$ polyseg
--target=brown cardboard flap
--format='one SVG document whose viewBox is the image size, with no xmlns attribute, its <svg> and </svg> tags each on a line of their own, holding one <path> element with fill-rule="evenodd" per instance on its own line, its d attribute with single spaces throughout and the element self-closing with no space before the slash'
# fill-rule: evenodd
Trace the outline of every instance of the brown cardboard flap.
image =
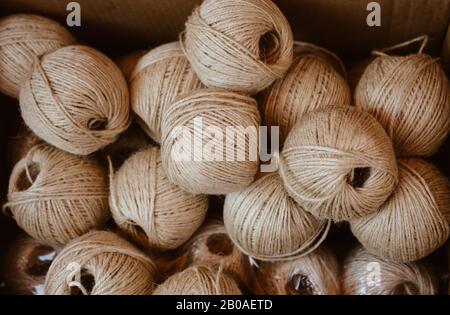
<svg viewBox="0 0 450 315">
<path fill-rule="evenodd" d="M 446 38 L 445 39 L 443 44 L 442 55 L 441 53 L 442 65 L 449 75 L 450 73 L 450 23 L 449 25 Z"/>
</svg>

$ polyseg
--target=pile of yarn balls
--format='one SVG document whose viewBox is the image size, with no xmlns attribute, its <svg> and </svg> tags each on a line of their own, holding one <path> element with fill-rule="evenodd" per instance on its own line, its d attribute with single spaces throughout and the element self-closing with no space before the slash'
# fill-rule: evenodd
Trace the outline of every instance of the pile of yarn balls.
<svg viewBox="0 0 450 315">
<path fill-rule="evenodd" d="M 246 292 L 276 294 L 435 294 L 437 285 L 432 271 L 422 260 L 445 243 L 450 234 L 450 185 L 447 177 L 425 159 L 438 151 L 450 131 L 450 92 L 448 79 L 436 60 L 423 53 L 400 56 L 384 54 L 367 63 L 352 94 L 342 61 L 334 54 L 313 44 L 294 42 L 289 22 L 271 0 L 206 0 L 191 13 L 178 40 L 146 51 L 135 52 L 116 63 L 95 49 L 80 44 L 62 25 L 43 17 L 25 14 L 13 15 L 0 20 L 0 92 L 18 100 L 23 120 L 33 137 L 29 147 L 17 149 L 4 210 L 34 240 L 20 244 L 51 246 L 58 249 L 45 278 L 45 294 L 241 294 Z M 322 245 L 332 224 L 346 221 L 361 245 L 347 256 L 342 276 L 335 255 Z M 258 126 L 279 127 L 280 150 L 271 154 L 279 169 L 269 173 L 261 172 L 260 151 L 265 145 L 258 136 Z M 152 141 L 128 142 L 129 157 L 119 164 L 110 153 L 120 151 L 118 139 L 134 121 Z M 364 264 L 375 261 L 382 265 L 382 288 L 361 288 L 361 280 L 367 271 Z M 214 199 L 213 194 L 223 199 L 223 222 L 205 219 Z M 179 253 L 184 260 L 168 272 L 161 262 L 166 252 Z M 82 269 L 69 281 L 66 266 L 75 261 Z M 217 137 L 230 126 L 238 130 L 236 137 Z M 227 155 L 243 148 L 245 158 Z M 191 145 L 187 158 L 179 143 Z M 203 131 L 197 135 L 199 120 Z"/>
</svg>

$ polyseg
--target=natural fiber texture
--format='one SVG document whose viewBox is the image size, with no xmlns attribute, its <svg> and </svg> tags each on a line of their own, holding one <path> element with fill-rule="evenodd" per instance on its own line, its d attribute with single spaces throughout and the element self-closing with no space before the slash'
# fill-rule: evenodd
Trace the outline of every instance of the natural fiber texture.
<svg viewBox="0 0 450 315">
<path fill-rule="evenodd" d="M 153 294 L 156 295 L 241 295 L 241 292 L 234 280 L 224 273 L 219 269 L 202 266 L 198 267 L 191 267 L 170 277 L 155 290 Z"/>
<path fill-rule="evenodd" d="M 204 86 L 190 66 L 188 61 L 184 55 L 178 42 L 174 42 L 157 47 L 149 52 L 139 60 L 130 78 L 130 88 L 131 106 L 136 115 L 141 126 L 146 132 L 151 137 L 157 142 L 161 142 L 161 125 L 165 111 L 169 105 L 178 99 L 182 95 L 198 89 Z"/>
<path fill-rule="evenodd" d="M 43 295 L 45 278 L 48 269 L 56 254 L 55 249 L 36 240 L 22 233 L 15 241 L 11 243 L 7 252 L 3 258 L 3 274 L 5 279 L 6 287 L 11 294 L 30 295 Z"/>
<path fill-rule="evenodd" d="M 55 245 L 64 244 L 74 238 L 102 225 L 109 218 L 107 177 L 103 168 L 94 160 L 69 154 L 49 146 L 40 145 L 31 149 L 25 157 L 17 163 L 12 172 L 9 183 L 8 200 L 4 207 L 9 210 L 19 226 L 31 236 L 47 244 Z"/>
<path fill-rule="evenodd" d="M 115 141 L 122 132 L 129 126 L 129 102 L 127 85 L 119 69 L 110 59 L 94 49 L 84 46 L 67 46 L 36 60 L 31 71 L 22 86 L 20 97 L 20 105 L 23 119 L 33 132 L 47 142 L 61 149 L 71 153 L 84 155 L 89 154 Z"/>
<path fill-rule="evenodd" d="M 68 244 L 57 256 L 51 265 L 46 278 L 45 287 L 45 293 L 53 295 L 77 295 L 81 294 L 100 295 L 146 295 L 152 293 L 157 272 L 154 262 L 126 241 L 111 232 L 96 231 L 84 235 Z M 71 266 L 79 266 L 81 270 L 72 269 Z"/>
<path fill-rule="evenodd" d="M 193 195 L 182 190 L 168 180 L 162 168 L 159 148 L 155 147 L 142 150 L 130 157 L 112 178 L 111 183 L 110 208 L 115 222 L 133 238 L 137 240 L 142 239 L 139 234 L 145 233 L 145 247 L 164 249 L 173 249 L 178 247 L 188 240 L 200 226 L 204 219 L 208 208 L 208 197 L 201 195 Z"/>
<path fill-rule="evenodd" d="M 336 295 L 340 294 L 340 284 L 339 279 L 340 267 L 333 253 L 325 248 L 320 248 L 310 254 L 300 258 L 283 262 L 259 262 L 257 268 L 257 277 L 259 285 L 263 290 L 263 294 L 274 295 Z"/>
<path fill-rule="evenodd" d="M 8 148 L 7 153 L 8 157 L 8 161 L 12 169 L 17 162 L 24 158 L 30 149 L 39 144 L 45 143 L 38 137 L 27 127 L 22 123 L 19 128 L 17 134 L 10 138 L 8 144 Z"/>
<path fill-rule="evenodd" d="M 330 106 L 325 109 L 305 115 L 294 127 L 289 134 L 281 154 L 279 171 L 285 187 L 290 196 L 306 210 L 320 218 L 332 219 L 338 221 L 364 216 L 377 210 L 390 195 L 397 183 L 397 167 L 392 144 L 382 127 L 373 117 L 362 111 L 349 106 Z"/>
<path fill-rule="evenodd" d="M 63 26 L 56 22 L 41 16 L 26 14 L 17 14 L 8 16 L 0 20 L 0 92 L 14 98 L 18 98 L 20 90 L 21 83 L 29 71 L 35 59 L 62 47 L 74 44 L 75 40 L 67 30 Z"/>
<path fill-rule="evenodd" d="M 225 199 L 224 210 L 224 220 L 226 229 L 234 243 L 246 254 L 261 260 L 285 260 L 305 255 L 315 249 L 326 237 L 330 225 L 324 220 L 318 220 L 293 201 L 286 192 L 277 173 L 273 173 L 262 177 L 240 192 L 228 194 Z"/>
<path fill-rule="evenodd" d="M 431 268 L 423 262 L 400 263 L 390 262 L 382 259 L 370 253 L 362 247 L 358 247 L 350 253 L 344 264 L 342 284 L 343 293 L 347 295 L 430 295 L 437 294 L 438 286 L 437 280 L 434 275 Z"/>
<path fill-rule="evenodd" d="M 408 262 L 417 260 L 426 256 L 445 243 L 449 235 L 450 213 L 450 185 L 448 179 L 443 175 L 432 164 L 420 159 L 399 159 L 399 183 L 392 195 L 382 207 L 379 212 L 351 221 L 351 228 L 353 233 L 368 250 L 385 259 L 400 262 Z"/>
<path fill-rule="evenodd" d="M 163 140 L 161 145 L 163 166 L 170 181 L 178 185 L 184 190 L 197 194 L 224 194 L 235 191 L 239 191 L 248 186 L 253 180 L 258 170 L 258 129 L 260 121 L 260 117 L 255 100 L 250 97 L 220 89 L 202 89 L 185 96 L 173 104 L 166 112 L 166 118 L 163 122 L 162 128 Z M 189 157 L 185 159 L 180 159 L 180 150 Z M 202 130 L 197 130 L 201 126 L 196 127 L 196 121 L 201 120 Z M 227 131 L 234 131 L 234 136 L 227 136 Z M 181 136 L 176 128 L 183 128 Z M 189 138 L 185 135 L 187 130 Z"/>
<path fill-rule="evenodd" d="M 309 51 L 304 51 L 296 54 L 292 65 L 284 78 L 278 80 L 266 91 L 261 105 L 264 116 L 265 123 L 269 126 L 280 126 L 280 141 L 282 142 L 297 121 L 306 113 L 317 109 L 323 106 L 338 104 L 351 104 L 351 94 L 348 84 L 328 58 L 324 57 L 317 53 Z"/>
<path fill-rule="evenodd" d="M 139 50 L 132 52 L 123 56 L 119 58 L 116 62 L 118 66 L 122 72 L 127 81 L 129 81 L 134 70 L 137 64 L 142 57 L 146 54 L 146 50 Z"/>
<path fill-rule="evenodd" d="M 293 53 L 293 36 L 288 21 L 274 3 L 269 0 L 205 0 L 200 7 L 196 8 L 186 22 L 186 31 L 182 33 L 180 41 L 184 51 L 192 66 L 203 83 L 210 87 L 224 88 L 251 94 L 255 94 L 270 85 L 274 80 L 282 77 L 288 69 L 292 61 Z"/>
<path fill-rule="evenodd" d="M 369 112 L 378 119 L 392 139 L 398 156 L 428 156 L 434 154 L 445 139 L 450 129 L 450 92 L 448 79 L 438 63 L 430 56 L 423 54 L 415 54 L 404 57 L 400 56 L 381 56 L 375 59 L 367 68 L 360 80 L 355 92 L 354 99 L 355 105 Z"/>
</svg>

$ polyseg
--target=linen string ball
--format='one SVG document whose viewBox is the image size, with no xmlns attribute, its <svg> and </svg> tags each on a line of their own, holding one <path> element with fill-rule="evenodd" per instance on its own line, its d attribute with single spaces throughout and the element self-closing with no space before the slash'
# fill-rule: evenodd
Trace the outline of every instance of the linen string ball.
<svg viewBox="0 0 450 315">
<path fill-rule="evenodd" d="M 436 167 L 422 159 L 415 158 L 399 159 L 399 183 L 392 195 L 380 209 L 379 212 L 350 221 L 351 229 L 353 233 L 364 246 L 371 252 L 387 260 L 399 262 L 406 262 L 415 261 L 428 255 L 444 244 L 449 235 L 450 223 L 450 185 L 448 180 Z"/>
<path fill-rule="evenodd" d="M 163 140 L 161 147 L 163 166 L 169 180 L 183 189 L 194 194 L 209 194 L 218 195 L 241 190 L 249 185 L 253 180 L 258 170 L 259 163 L 258 140 L 258 130 L 260 122 L 260 116 L 255 100 L 250 97 L 220 89 L 201 89 L 185 96 L 172 104 L 166 112 L 162 127 Z"/>
<path fill-rule="evenodd" d="M 133 239 L 142 240 L 142 232 L 146 237 L 143 245 L 147 248 L 168 249 L 175 249 L 187 241 L 201 225 L 208 209 L 208 198 L 203 195 L 193 195 L 182 190 L 168 180 L 162 168 L 159 147 L 145 149 L 131 156 L 112 177 L 111 183 L 110 206 L 113 217 L 118 226 L 128 233 Z"/>
<path fill-rule="evenodd" d="M 329 221 L 317 219 L 297 204 L 289 197 L 282 184 L 278 174 L 272 173 L 262 177 L 240 192 L 227 194 L 224 205 L 224 219 L 225 227 L 230 237 L 239 249 L 248 255 L 260 260 L 284 260 L 305 255 L 317 248 L 326 237 L 329 227 Z"/>
<path fill-rule="evenodd" d="M 45 283 L 45 295 L 146 295 L 151 294 L 154 288 L 157 269 L 153 261 L 134 247 L 129 243 L 112 232 L 100 231 L 95 231 L 84 235 L 70 242 L 57 256 L 50 266 Z"/>
<path fill-rule="evenodd" d="M 336 295 L 340 294 L 340 285 L 339 278 L 340 268 L 336 258 L 332 252 L 325 248 L 320 248 L 306 256 L 295 259 L 282 262 L 262 262 L 258 263 L 257 272 L 257 277 L 259 285 L 263 290 L 263 294 L 274 295 Z"/>
<path fill-rule="evenodd" d="M 363 216 L 376 211 L 390 195 L 397 184 L 398 172 L 394 152 L 391 141 L 379 123 L 369 114 L 350 106 L 331 106 L 319 111 L 309 113 L 299 120 L 290 132 L 287 138 L 280 156 L 279 171 L 285 187 L 290 196 L 306 210 L 318 217 L 340 221 Z"/>
<path fill-rule="evenodd" d="M 193 266 L 173 275 L 155 289 L 153 295 L 240 295 L 242 294 L 235 281 L 220 269 L 212 268 L 204 266 Z"/>
<path fill-rule="evenodd" d="M 449 82 L 444 72 L 438 63 L 431 56 L 424 54 L 413 54 L 406 56 L 379 56 L 367 67 L 358 84 L 354 96 L 354 102 L 356 106 L 368 112 L 378 119 L 392 139 L 398 156 L 429 156 L 435 153 L 444 141 L 450 129 L 450 93 Z"/>
<path fill-rule="evenodd" d="M 438 288 L 438 283 L 430 267 L 422 261 L 416 262 L 404 263 L 392 262 L 384 260 L 369 252 L 360 246 L 352 251 L 345 261 L 343 269 L 342 286 L 343 293 L 347 295 L 432 295 L 437 294 Z"/>
<path fill-rule="evenodd" d="M 109 217 L 107 176 L 105 170 L 93 159 L 73 155 L 46 145 L 39 145 L 31 149 L 26 156 L 15 165 L 9 181 L 8 202 L 4 205 L 4 209 L 9 211 L 19 226 L 32 237 L 44 243 L 51 245 L 62 245 L 94 228 L 101 227 Z"/>
<path fill-rule="evenodd" d="M 293 54 L 293 35 L 289 24 L 287 20 L 275 4 L 269 0 L 205 0 L 201 5 L 195 9 L 187 20 L 185 32 L 181 35 L 180 40 L 184 52 L 202 82 L 209 87 L 225 88 L 248 94 L 255 94 L 267 87 L 275 80 L 283 77 L 292 62 Z"/>
<path fill-rule="evenodd" d="M 281 142 L 285 139 L 289 131 L 298 120 L 306 113 L 331 104 L 351 104 L 351 94 L 348 84 L 331 62 L 316 52 L 306 51 L 295 54 L 294 60 L 292 65 L 284 78 L 278 80 L 266 90 L 261 106 L 265 122 L 269 126 L 279 126 Z"/>
<path fill-rule="evenodd" d="M 140 59 L 130 77 L 130 89 L 131 107 L 135 114 L 138 122 L 147 134 L 154 140 L 159 143 L 161 140 L 161 123 L 163 119 L 165 110 L 182 95 L 200 88 L 204 87 L 191 67 L 188 61 L 184 55 L 178 42 L 173 42 L 158 47 L 151 50 Z"/>
<path fill-rule="evenodd" d="M 116 65 L 107 57 L 94 49 L 84 46 L 68 46 L 45 55 L 33 63 L 32 70 L 24 81 L 20 92 L 20 107 L 24 121 L 36 135 L 56 147 L 74 154 L 87 155 L 115 141 L 121 132 L 127 129 L 130 123 L 128 88 L 122 74 Z"/>
<path fill-rule="evenodd" d="M 0 92 L 14 98 L 18 98 L 22 81 L 26 76 L 35 60 L 44 55 L 65 46 L 74 44 L 75 40 L 72 36 L 63 26 L 56 22 L 47 18 L 35 15 L 27 14 L 18 14 L 8 16 L 0 20 Z"/>
</svg>

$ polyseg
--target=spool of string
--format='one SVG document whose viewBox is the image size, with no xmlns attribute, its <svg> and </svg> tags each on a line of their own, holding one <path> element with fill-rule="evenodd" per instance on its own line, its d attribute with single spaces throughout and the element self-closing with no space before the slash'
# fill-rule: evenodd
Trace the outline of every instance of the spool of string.
<svg viewBox="0 0 450 315">
<path fill-rule="evenodd" d="M 275 80 L 283 77 L 292 62 L 293 52 L 293 35 L 289 24 L 287 20 L 275 4 L 269 0 L 206 0 L 194 10 L 185 25 L 185 32 L 181 34 L 180 42 L 187 57 L 202 82 L 209 87 L 225 88 L 244 93 L 255 94 L 267 87 Z"/>
<path fill-rule="evenodd" d="M 139 60 L 146 54 L 146 50 L 139 50 L 132 52 L 122 56 L 118 59 L 117 58 L 116 63 L 122 72 L 122 73 L 127 81 L 129 81 L 132 74 Z"/>
<path fill-rule="evenodd" d="M 4 257 L 3 266 L 3 272 L 7 289 L 13 294 L 26 295 L 43 295 L 45 278 L 50 265 L 57 253 L 56 249 L 52 247 L 33 239 L 25 234 L 21 234 L 13 243 L 11 243 L 7 252 Z"/>
<path fill-rule="evenodd" d="M 50 266 L 45 283 L 45 294 L 50 295 L 147 295 L 152 293 L 157 272 L 154 262 L 130 244 L 112 232 L 96 231 L 84 235 L 70 242 L 57 256 Z"/>
<path fill-rule="evenodd" d="M 320 248 L 305 256 L 292 260 L 280 262 L 259 262 L 255 268 L 259 285 L 263 290 L 262 294 L 275 295 L 336 295 L 340 294 L 340 282 L 339 278 L 340 268 L 336 258 L 332 252 L 325 248 Z"/>
<path fill-rule="evenodd" d="M 168 249 L 175 249 L 188 240 L 200 226 L 204 219 L 208 208 L 208 198 L 203 195 L 193 195 L 182 190 L 168 180 L 163 170 L 159 147 L 145 149 L 131 156 L 112 177 L 111 182 L 110 206 L 113 218 L 118 226 L 124 230 L 135 240 L 139 241 L 140 245 L 147 248 Z"/>
<path fill-rule="evenodd" d="M 130 77 L 130 90 L 131 106 L 136 116 L 138 122 L 147 134 L 157 142 L 161 142 L 161 123 L 164 117 L 164 113 L 168 106 L 175 101 L 182 95 L 204 87 L 191 67 L 182 50 L 178 42 L 172 42 L 155 48 L 140 58 Z"/>
<path fill-rule="evenodd" d="M 62 47 L 74 44 L 75 40 L 67 30 L 63 26 L 56 22 L 47 18 L 35 15 L 27 14 L 16 14 L 0 19 L 0 92 L 14 98 L 18 98 L 21 84 L 36 58 L 56 50 Z"/>
<path fill-rule="evenodd" d="M 391 141 L 382 127 L 372 116 L 351 106 L 329 106 L 318 111 L 309 113 L 299 120 L 290 132 L 286 140 L 280 156 L 280 164 L 279 171 L 285 187 L 290 196 L 306 210 L 318 217 L 338 221 L 364 216 L 372 212 L 376 212 L 393 191 L 397 182 L 397 167 L 394 152 Z"/>
<path fill-rule="evenodd" d="M 399 182 L 394 192 L 378 212 L 350 221 L 352 232 L 369 251 L 384 259 L 399 262 L 406 262 L 415 261 L 428 255 L 444 244 L 449 235 L 450 211 L 450 185 L 448 180 L 436 167 L 422 159 L 414 158 L 398 159 L 399 171 Z"/>
<path fill-rule="evenodd" d="M 240 192 L 231 193 L 226 196 L 224 207 L 224 219 L 225 227 L 230 237 L 239 249 L 248 255 L 260 260 L 284 260 L 305 255 L 317 248 L 326 237 L 329 227 L 329 222 L 317 219 L 297 204 L 289 197 L 282 184 L 278 174 L 272 173 L 262 177 Z"/>
<path fill-rule="evenodd" d="M 280 126 L 280 139 L 283 141 L 294 124 L 306 113 L 331 104 L 351 104 L 351 93 L 347 82 L 341 74 L 346 69 L 338 66 L 342 63 L 339 58 L 331 53 L 327 54 L 319 46 L 315 49 L 308 44 L 298 43 L 299 48 L 294 57 L 294 60 L 286 76 L 278 80 L 265 91 L 263 100 L 261 105 L 264 116 L 265 123 L 269 126 Z M 337 57 L 337 61 L 333 60 Z"/>
<path fill-rule="evenodd" d="M 156 295 L 241 295 L 241 293 L 236 282 L 219 268 L 219 269 L 202 266 L 194 266 L 188 268 L 181 272 L 175 274 L 167 279 L 167 280 L 157 287 L 153 294 Z"/>
<path fill-rule="evenodd" d="M 115 64 L 107 57 L 94 49 L 84 46 L 68 46 L 35 59 L 30 72 L 23 82 L 20 94 L 20 107 L 24 121 L 35 134 L 47 142 L 58 148 L 74 154 L 86 155 L 106 146 L 116 140 L 121 132 L 125 131 L 129 125 L 129 101 L 127 85 L 122 74 Z"/>
<path fill-rule="evenodd" d="M 418 38 L 374 53 L 379 55 L 366 69 L 359 82 L 354 95 L 354 101 L 356 106 L 368 112 L 378 119 L 392 139 L 398 156 L 429 156 L 435 153 L 444 141 L 450 129 L 450 93 L 449 82 L 444 72 L 436 60 L 422 52 L 427 43 L 427 36 Z M 405 56 L 386 55 L 386 53 L 394 49 L 411 44 L 417 41 L 423 41 L 419 53 Z"/>
<path fill-rule="evenodd" d="M 422 261 L 406 263 L 400 263 L 387 261 L 378 257 L 360 246 L 351 252 L 344 262 L 342 285 L 343 293 L 347 295 L 433 295 L 438 293 L 438 284 L 434 274 L 430 266 Z"/>
<path fill-rule="evenodd" d="M 258 170 L 259 161 L 258 142 L 258 129 L 260 121 L 260 117 L 256 102 L 253 98 L 221 89 L 201 89 L 186 95 L 171 105 L 166 112 L 162 127 L 163 142 L 161 147 L 163 166 L 169 180 L 183 189 L 194 194 L 214 194 L 218 195 L 241 190 L 250 184 Z"/>
<path fill-rule="evenodd" d="M 19 127 L 18 131 L 14 136 L 9 139 L 8 144 L 7 157 L 8 155 L 8 161 L 11 168 L 24 157 L 25 157 L 29 150 L 35 146 L 44 143 L 41 139 L 34 134 L 26 125 L 22 123 Z"/>
<path fill-rule="evenodd" d="M 10 177 L 8 192 L 8 202 L 3 206 L 15 220 L 20 227 L 32 237 L 46 244 L 53 245 L 62 245 L 94 228 L 101 227 L 109 217 L 107 176 L 103 168 L 94 159 L 76 156 L 46 145 L 40 145 L 32 148 L 23 159 L 16 164 Z"/>
</svg>

